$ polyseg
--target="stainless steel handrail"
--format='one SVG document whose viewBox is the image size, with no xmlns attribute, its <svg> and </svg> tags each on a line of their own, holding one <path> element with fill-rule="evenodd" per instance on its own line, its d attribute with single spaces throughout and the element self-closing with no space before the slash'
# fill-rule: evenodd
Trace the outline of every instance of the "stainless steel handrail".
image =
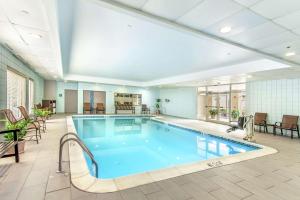
<svg viewBox="0 0 300 200">
<path fill-rule="evenodd" d="M 62 172 L 62 153 L 64 145 L 66 142 L 73 141 L 77 142 L 81 148 L 85 151 L 92 161 L 95 167 L 95 174 L 98 179 L 98 165 L 94 158 L 93 154 L 90 151 L 83 143 L 80 138 L 79 138 L 77 134 L 70 132 L 68 132 L 61 137 L 60 141 L 59 158 L 58 172 Z M 67 138 L 65 141 L 64 138 L 69 135 L 75 136 L 75 138 Z"/>
</svg>

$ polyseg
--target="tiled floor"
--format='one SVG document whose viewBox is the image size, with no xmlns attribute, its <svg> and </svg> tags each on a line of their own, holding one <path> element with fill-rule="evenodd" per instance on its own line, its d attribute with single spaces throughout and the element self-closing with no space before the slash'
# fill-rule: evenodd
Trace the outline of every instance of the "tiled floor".
<svg viewBox="0 0 300 200">
<path fill-rule="evenodd" d="M 212 199 L 233 200 L 237 199 L 254 200 L 262 199 L 263 200 L 277 199 L 296 200 L 300 200 L 300 139 L 291 140 L 290 138 L 263 134 L 256 134 L 256 140 L 259 143 L 279 149 L 279 153 L 255 159 L 187 175 L 174 178 L 113 193 L 101 194 L 96 194 L 86 193 L 78 190 L 72 186 L 68 175 L 60 174 L 56 174 L 58 157 L 58 142 L 60 137 L 65 131 L 65 117 L 62 115 L 50 120 L 47 125 L 47 133 L 43 134 L 43 138 L 39 144 L 32 142 L 27 142 L 26 153 L 21 156 L 21 163 L 17 164 L 13 162 L 13 158 L 0 159 L 0 167 L 3 167 L 5 163 L 13 163 L 6 173 L 0 179 L 0 200 L 26 199 L 35 200 L 44 199 L 48 200 L 53 199 L 65 200 L 71 199 L 128 200 L 188 200 L 197 199 L 208 200 Z M 169 119 L 186 125 L 195 126 L 204 122 L 188 120 Z M 208 127 L 215 128 L 221 130 L 225 128 L 222 126 L 215 126 L 211 124 L 207 124 Z M 67 151 L 64 151 L 64 160 L 67 161 Z M 68 169 L 68 163 L 64 161 L 64 169 Z"/>
</svg>

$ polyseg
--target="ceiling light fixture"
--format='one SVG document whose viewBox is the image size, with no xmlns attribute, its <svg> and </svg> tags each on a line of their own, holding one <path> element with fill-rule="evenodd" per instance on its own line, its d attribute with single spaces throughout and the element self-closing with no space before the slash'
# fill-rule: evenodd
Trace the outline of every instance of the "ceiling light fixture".
<svg viewBox="0 0 300 200">
<path fill-rule="evenodd" d="M 220 30 L 221 33 L 227 33 L 231 31 L 231 27 L 229 26 L 224 26 L 226 27 L 222 27 Z"/>
<path fill-rule="evenodd" d="M 247 78 L 252 78 L 252 75 L 247 75 Z"/>
<path fill-rule="evenodd" d="M 285 56 L 290 57 L 296 55 L 296 53 L 294 52 L 287 52 L 285 55 Z"/>
<path fill-rule="evenodd" d="M 27 14 L 25 15 L 29 14 L 29 11 L 25 10 L 24 10 L 19 11 L 23 14 Z"/>
</svg>

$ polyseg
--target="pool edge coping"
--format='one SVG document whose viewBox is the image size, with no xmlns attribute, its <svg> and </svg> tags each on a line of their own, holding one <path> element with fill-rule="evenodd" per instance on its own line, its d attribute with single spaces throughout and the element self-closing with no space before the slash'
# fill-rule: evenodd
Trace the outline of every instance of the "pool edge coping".
<svg viewBox="0 0 300 200">
<path fill-rule="evenodd" d="M 221 131 L 215 131 L 221 133 L 207 133 L 209 135 L 215 136 L 237 142 L 261 148 L 247 152 L 210 159 L 189 164 L 183 164 L 158 170 L 111 179 L 102 179 L 96 178 L 90 174 L 82 149 L 73 142 L 69 142 L 70 175 L 72 184 L 79 189 L 87 192 L 98 193 L 103 193 L 114 192 L 134 187 L 175 177 L 218 167 L 256 158 L 276 153 L 278 152 L 276 149 L 259 144 L 253 143 L 239 139 L 222 135 Z M 184 125 L 172 122 L 166 121 L 157 117 L 149 116 L 154 120 L 170 125 L 178 126 L 177 127 L 199 132 L 206 133 L 206 130 L 197 129 L 192 127 L 188 127 Z M 77 133 L 72 117 L 77 115 L 70 115 L 66 117 L 67 131 Z M 120 115 L 123 116 L 134 116 L 139 117 L 145 115 Z M 86 115 L 89 116 L 106 116 L 104 115 Z M 101 167 L 101 163 L 99 163 L 99 170 Z M 119 114 L 114 116 L 120 116 Z"/>
</svg>

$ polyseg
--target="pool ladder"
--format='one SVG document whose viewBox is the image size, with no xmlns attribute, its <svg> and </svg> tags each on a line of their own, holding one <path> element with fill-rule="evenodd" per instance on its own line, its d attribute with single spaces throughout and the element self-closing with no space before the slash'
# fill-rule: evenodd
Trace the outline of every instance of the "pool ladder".
<svg viewBox="0 0 300 200">
<path fill-rule="evenodd" d="M 98 179 L 98 165 L 94 158 L 93 154 L 90 151 L 78 136 L 78 135 L 72 132 L 68 132 L 62 136 L 60 140 L 59 155 L 58 171 L 56 172 L 61 173 L 62 173 L 62 153 L 64 145 L 66 142 L 73 141 L 77 143 L 90 158 L 95 167 L 95 175 Z M 75 136 L 73 137 L 68 137 L 66 140 L 65 137 L 67 136 Z"/>
</svg>

